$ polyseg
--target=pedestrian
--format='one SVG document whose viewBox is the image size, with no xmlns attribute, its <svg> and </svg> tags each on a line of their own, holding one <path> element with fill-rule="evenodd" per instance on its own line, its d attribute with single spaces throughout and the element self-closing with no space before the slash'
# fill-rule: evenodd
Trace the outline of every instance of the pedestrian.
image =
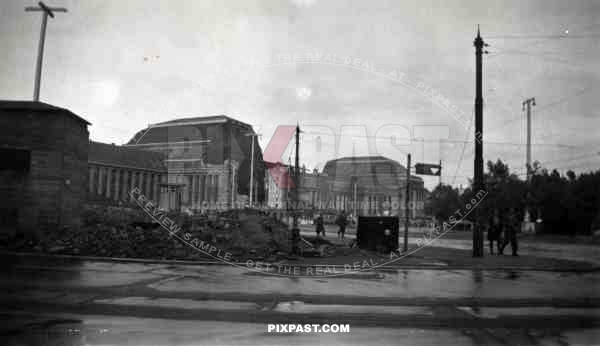
<svg viewBox="0 0 600 346">
<path fill-rule="evenodd" d="M 516 211 L 513 207 L 507 211 L 506 220 L 504 230 L 504 240 L 503 240 L 500 252 L 502 254 L 507 244 L 510 243 L 513 256 L 518 256 L 517 230 L 518 224 L 518 219 Z"/>
<path fill-rule="evenodd" d="M 487 234 L 489 245 L 491 255 L 494 255 L 494 241 L 498 249 L 498 254 L 500 254 L 500 248 L 501 228 L 499 214 L 497 209 L 494 209 L 491 216 L 488 221 Z"/>
<path fill-rule="evenodd" d="M 336 223 L 339 227 L 338 234 L 338 239 L 344 240 L 345 230 L 347 222 L 346 216 L 344 211 L 342 211 L 338 216 L 336 222 Z"/>
<path fill-rule="evenodd" d="M 325 233 L 323 221 L 323 218 L 321 214 L 318 214 L 316 219 L 315 220 L 315 225 L 316 229 L 317 237 L 320 237 L 320 235 L 322 232 L 324 237 L 325 237 Z"/>
</svg>

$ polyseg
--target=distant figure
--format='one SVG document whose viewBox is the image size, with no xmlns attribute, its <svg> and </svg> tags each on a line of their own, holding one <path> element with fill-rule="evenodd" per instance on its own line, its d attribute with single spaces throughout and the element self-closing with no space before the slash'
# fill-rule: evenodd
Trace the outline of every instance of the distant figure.
<svg viewBox="0 0 600 346">
<path fill-rule="evenodd" d="M 512 253 L 513 256 L 518 256 L 517 229 L 518 223 L 516 209 L 512 208 L 508 210 L 506 217 L 505 215 L 506 220 L 504 228 L 504 239 L 500 248 L 500 254 L 503 254 L 504 249 L 510 241 Z"/>
<path fill-rule="evenodd" d="M 491 255 L 494 255 L 494 242 L 495 240 L 498 251 L 498 254 L 501 255 L 500 247 L 501 249 L 501 237 L 502 229 L 500 223 L 500 219 L 498 210 L 494 208 L 493 214 L 488 221 L 488 227 L 487 234 L 489 245 Z"/>
<path fill-rule="evenodd" d="M 338 216 L 336 220 L 336 224 L 339 226 L 338 235 L 338 239 L 344 239 L 346 224 L 347 226 L 347 218 L 344 210 Z"/>
<path fill-rule="evenodd" d="M 316 229 L 317 237 L 320 237 L 320 234 L 323 233 L 323 237 L 325 237 L 325 230 L 324 225 L 323 218 L 321 214 L 318 214 L 317 218 L 315 220 L 315 225 Z"/>
</svg>

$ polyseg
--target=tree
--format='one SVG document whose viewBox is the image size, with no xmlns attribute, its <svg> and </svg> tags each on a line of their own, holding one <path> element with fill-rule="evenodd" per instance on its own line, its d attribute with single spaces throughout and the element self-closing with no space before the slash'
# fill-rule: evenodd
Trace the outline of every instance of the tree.
<svg viewBox="0 0 600 346">
<path fill-rule="evenodd" d="M 446 221 L 450 216 L 455 215 L 456 211 L 461 209 L 461 199 L 458 190 L 453 188 L 450 185 L 440 184 L 432 192 L 430 198 L 427 202 L 425 207 L 426 209 L 426 213 L 435 217 L 438 222 Z"/>
<path fill-rule="evenodd" d="M 509 166 L 499 159 L 495 162 L 487 161 L 487 171 L 484 175 L 484 181 L 487 194 L 485 198 L 478 207 L 480 210 L 479 215 L 483 219 L 479 221 L 485 223 L 494 213 L 498 209 L 500 217 L 508 217 L 508 212 L 512 209 L 517 211 L 517 217 L 522 218 L 524 209 L 526 204 L 527 188 L 526 183 L 520 179 L 517 175 L 510 173 Z"/>
<path fill-rule="evenodd" d="M 500 217 L 507 217 L 510 210 L 516 211 L 518 220 L 522 220 L 525 209 L 528 209 L 533 220 L 542 219 L 543 231 L 547 233 L 574 234 L 589 234 L 594 230 L 600 228 L 600 170 L 593 172 L 577 175 L 572 171 L 567 171 L 564 177 L 555 169 L 551 170 L 542 166 L 536 160 L 530 168 L 530 176 L 526 181 L 511 173 L 508 165 L 498 159 L 496 162 L 487 161 L 487 171 L 484 175 L 484 182 L 487 193 L 486 197 L 479 203 L 477 213 L 469 213 L 468 220 L 474 220 L 476 214 L 480 216 L 480 222 L 486 223 L 496 210 L 500 211 Z M 475 195 L 471 188 L 466 190 L 460 197 L 458 191 L 447 185 L 439 185 L 432 193 L 431 198 L 426 207 L 426 211 L 440 220 L 444 220 L 467 204 Z"/>
</svg>

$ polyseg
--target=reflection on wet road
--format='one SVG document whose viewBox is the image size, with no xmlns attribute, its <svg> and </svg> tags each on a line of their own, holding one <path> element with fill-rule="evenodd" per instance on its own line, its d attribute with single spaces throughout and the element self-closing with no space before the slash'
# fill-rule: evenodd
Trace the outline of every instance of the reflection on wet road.
<svg viewBox="0 0 600 346">
<path fill-rule="evenodd" d="M 170 345 L 174 346 L 213 345 L 363 345 L 373 344 L 375 340 L 377 345 L 510 345 L 560 345 L 564 346 L 593 345 L 600 339 L 600 331 L 591 329 L 568 330 L 522 329 L 516 330 L 502 329 L 469 329 L 371 328 L 350 327 L 350 333 L 268 333 L 266 324 L 199 321 L 173 321 L 169 320 L 97 316 L 55 316 L 28 318 L 22 316 L 20 321 L 12 321 L 13 327 L 9 334 L 2 338 L 5 346 L 40 345 L 62 346 L 125 345 L 131 346 Z"/>
<path fill-rule="evenodd" d="M 377 339 L 378 344 L 407 344 L 448 345 L 448 340 L 461 345 L 515 344 L 570 345 L 588 345 L 598 338 L 597 326 L 599 321 L 600 272 L 579 273 L 511 270 L 461 270 L 393 269 L 375 272 L 369 271 L 336 277 L 280 277 L 256 273 L 230 266 L 106 262 L 68 259 L 56 260 L 32 257 L 5 258 L 6 264 L 0 274 L 0 289 L 3 293 L 0 304 L 0 345 L 229 345 L 328 344 L 363 345 Z M 282 334 L 267 333 L 267 323 L 283 323 L 284 319 L 293 323 L 351 323 L 351 334 L 306 333 Z"/>
<path fill-rule="evenodd" d="M 10 270 L 0 272 L 0 285 L 5 286 L 23 285 L 37 287 L 143 287 L 176 293 L 187 292 L 207 292 L 226 293 L 243 292 L 249 294 L 270 294 L 281 293 L 307 295 L 329 294 L 341 296 L 376 297 L 406 297 L 450 298 L 465 297 L 492 298 L 551 298 L 555 297 L 584 298 L 600 298 L 600 273 L 567 273 L 532 271 L 440 270 L 404 269 L 382 272 L 365 272 L 348 276 L 291 278 L 262 275 L 231 266 L 205 265 L 130 264 L 88 261 L 79 261 L 66 262 L 59 265 L 48 265 L 33 259 L 12 266 Z"/>
</svg>

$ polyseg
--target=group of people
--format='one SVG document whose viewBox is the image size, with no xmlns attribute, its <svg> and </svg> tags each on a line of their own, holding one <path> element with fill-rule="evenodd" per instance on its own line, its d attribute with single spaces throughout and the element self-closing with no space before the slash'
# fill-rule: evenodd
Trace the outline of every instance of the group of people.
<svg viewBox="0 0 600 346">
<path fill-rule="evenodd" d="M 335 224 L 339 226 L 338 233 L 338 239 L 345 240 L 345 231 L 347 223 L 347 217 L 344 210 L 336 216 Z M 325 232 L 324 221 L 322 214 L 319 214 L 314 221 L 316 233 L 318 238 L 322 234 L 324 238 L 326 236 Z"/>
<path fill-rule="evenodd" d="M 497 251 L 498 255 L 503 255 L 505 247 L 510 243 L 513 256 L 518 256 L 518 249 L 517 234 L 519 223 L 516 209 L 512 208 L 507 210 L 505 215 L 500 215 L 500 211 L 498 209 L 494 209 L 487 223 L 487 233 L 490 251 L 493 256 L 494 252 L 494 242 L 496 242 Z"/>
</svg>

